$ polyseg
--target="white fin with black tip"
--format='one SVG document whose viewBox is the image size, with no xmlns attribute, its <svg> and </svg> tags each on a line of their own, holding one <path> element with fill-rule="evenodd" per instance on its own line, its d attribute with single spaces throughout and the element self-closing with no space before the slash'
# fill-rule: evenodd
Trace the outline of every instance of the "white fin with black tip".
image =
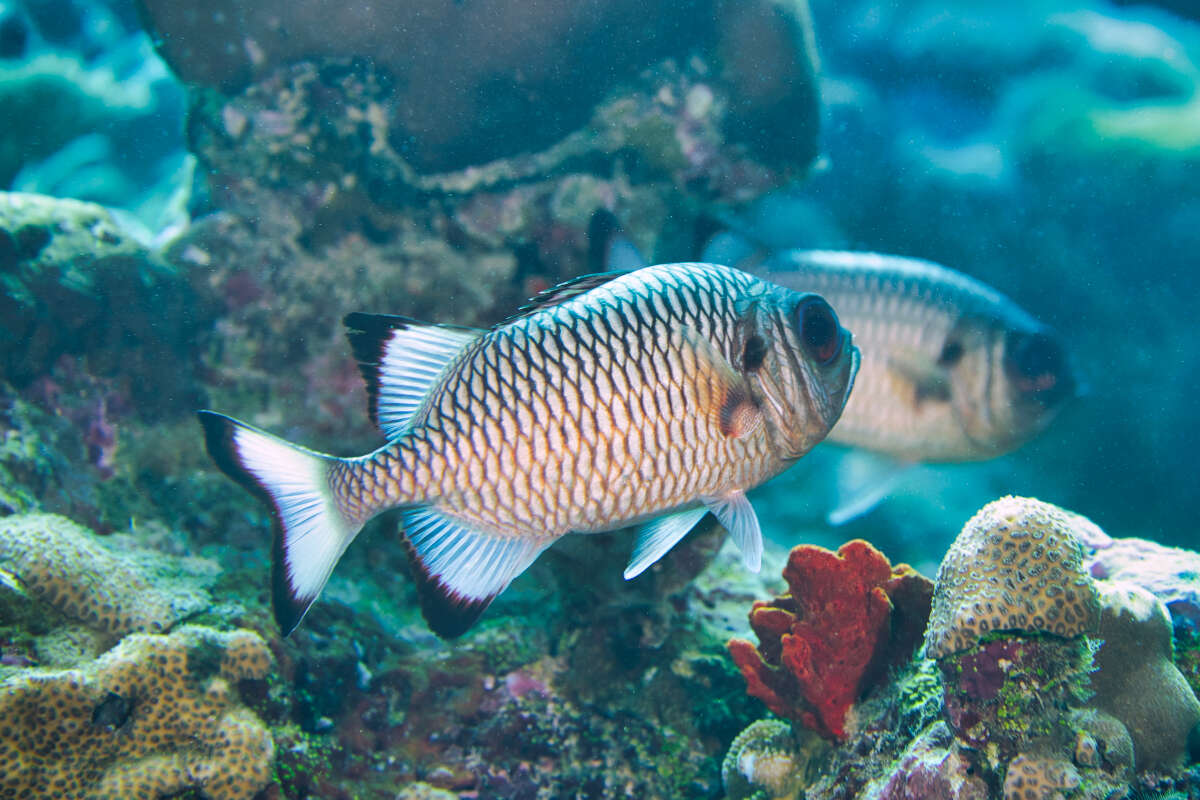
<svg viewBox="0 0 1200 800">
<path fill-rule="evenodd" d="M 467 632 L 496 596 L 530 565 L 552 541 L 527 538 L 499 537 L 475 530 L 427 506 L 403 512 L 406 545 L 417 572 L 422 611 L 431 629 L 442 638 L 453 638 Z"/>
<path fill-rule="evenodd" d="M 463 348 L 483 333 L 480 329 L 425 323 L 400 316 L 357 313 L 348 314 L 344 320 L 351 346 L 367 384 L 371 417 L 390 441 L 406 432 L 414 415 L 445 368 Z"/>
<path fill-rule="evenodd" d="M 697 508 L 676 512 L 645 524 L 639 530 L 633 553 L 623 575 L 626 580 L 634 578 L 660 559 L 694 528 L 709 510 L 702 506 Z"/>
<path fill-rule="evenodd" d="M 743 492 L 738 491 L 718 500 L 708 501 L 707 508 L 728 531 L 741 551 L 744 565 L 752 572 L 756 573 L 760 571 L 763 548 L 761 529 L 755 511 Z"/>
<path fill-rule="evenodd" d="M 882 455 L 855 450 L 842 453 L 837 463 L 835 491 L 836 505 L 825 517 L 831 526 L 841 526 L 869 513 L 896 491 L 905 477 L 912 472 L 914 465 Z"/>
<path fill-rule="evenodd" d="M 268 503 L 276 525 L 273 559 L 273 604 L 276 618 L 285 636 L 297 626 L 326 583 L 337 561 L 360 529 L 348 523 L 337 509 L 328 478 L 330 466 L 339 459 L 296 446 L 252 426 L 210 411 L 200 411 L 198 415 L 205 432 L 207 450 L 216 464 L 228 475 Z"/>
</svg>

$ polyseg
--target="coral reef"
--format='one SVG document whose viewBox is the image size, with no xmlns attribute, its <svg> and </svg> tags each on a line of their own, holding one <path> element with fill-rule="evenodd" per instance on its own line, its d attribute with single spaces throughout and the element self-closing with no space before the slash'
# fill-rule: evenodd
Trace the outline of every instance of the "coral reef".
<svg viewBox="0 0 1200 800">
<path fill-rule="evenodd" d="M 1004 800 L 1053 800 L 1070 794 L 1080 786 L 1081 780 L 1079 775 L 1072 764 L 1059 758 L 1049 757 L 1035 757 L 1019 755 L 1009 763 L 1005 772 L 1003 791 Z"/>
<path fill-rule="evenodd" d="M 139 392 L 139 407 L 148 416 L 192 406 L 200 398 L 192 370 L 178 368 L 179 361 L 188 359 L 204 317 L 202 308 L 182 277 L 129 235 L 104 208 L 92 204 L 20 193 L 0 193 L 0 281 L 5 289 L 0 301 L 0 371 L 7 381 L 20 388 L 49 373 L 61 356 L 84 356 L 90 374 L 114 378 L 128 395 L 147 386 L 155 390 Z"/>
<path fill-rule="evenodd" d="M 750 800 L 756 796 L 768 800 L 796 800 L 804 788 L 813 778 L 828 747 L 817 736 L 810 736 L 807 741 L 813 745 L 804 750 L 797 741 L 789 724 L 776 720 L 760 720 L 747 727 L 734 740 L 722 765 L 721 776 L 728 800 Z"/>
<path fill-rule="evenodd" d="M 0 518 L 0 572 L 11 576 L 22 589 L 46 607 L 114 641 L 130 632 L 163 632 L 184 617 L 205 607 L 210 601 L 196 580 L 186 578 L 186 564 L 130 549 L 127 542 L 106 541 L 89 530 L 60 515 L 33 513 Z M 165 571 L 174 578 L 168 590 L 155 585 Z"/>
<path fill-rule="evenodd" d="M 167 635 L 133 634 L 98 660 L 79 669 L 57 672 L 32 670 L 7 678 L 0 686 L 0 797 L 34 800 L 69 797 L 85 800 L 153 800 L 195 788 L 207 800 L 249 800 L 270 781 L 275 742 L 262 722 L 240 703 L 238 684 L 265 679 L 273 661 L 262 639 L 248 631 L 219 632 L 202 627 L 183 627 Z"/>
<path fill-rule="evenodd" d="M 193 291 L 222 316 L 203 343 L 210 403 L 274 427 L 304 426 L 320 447 L 372 441 L 361 383 L 345 343 L 340 318 L 355 310 L 394 312 L 440 322 L 485 326 L 504 318 L 534 293 L 565 278 L 604 267 L 589 261 L 587 227 L 596 209 L 611 209 L 625 224 L 629 235 L 658 260 L 690 259 L 699 210 L 716 202 L 742 202 L 785 180 L 787 169 L 769 169 L 729 143 L 721 127 L 730 107 L 716 95 L 708 70 L 694 61 L 661 65 L 595 109 L 589 124 L 543 150 L 449 173 L 417 174 L 405 161 L 383 108 L 394 89 L 378 68 L 365 61 L 336 60 L 283 66 L 231 97 L 198 90 L 189 126 L 190 142 L 206 177 L 205 214 L 167 249 L 167 259 L 191 279 Z"/>
<path fill-rule="evenodd" d="M 184 90 L 157 56 L 129 6 L 113 2 L 83 3 L 57 1 L 0 5 L 0 102 L 7 112 L 6 136 L 0 144 L 0 189 L 67 197 L 99 203 L 114 209 L 148 241 L 161 231 L 187 223 L 185 204 L 192 165 L 183 148 L 182 124 L 186 105 Z"/>
<path fill-rule="evenodd" d="M 977 645 L 988 633 L 1001 631 L 1042 632 L 1065 638 L 1096 632 L 1101 607 L 1091 579 L 1083 566 L 1083 548 L 1071 530 L 1073 518 L 1056 507 L 1026 498 L 1005 497 L 984 507 L 966 525 L 945 556 L 938 573 L 926 637 L 926 652 L 930 657 L 941 658 Z"/>
<path fill-rule="evenodd" d="M 850 708 L 891 663 L 907 660 L 916 644 L 920 622 L 928 615 L 929 582 L 906 565 L 891 566 L 884 556 L 861 539 L 844 544 L 836 554 L 811 545 L 793 548 L 783 573 L 790 593 L 768 602 L 756 602 L 750 613 L 750 624 L 761 641 L 757 648 L 746 640 L 732 639 L 728 648 L 747 681 L 748 693 L 764 701 L 773 712 L 797 721 L 827 737 L 845 738 L 845 717 Z"/>
<path fill-rule="evenodd" d="M 1093 551 L 1088 559 L 1088 568 L 1093 578 L 1135 584 L 1149 591 L 1166 604 L 1173 624 L 1176 628 L 1200 629 L 1200 554 L 1192 550 L 1166 546 L 1154 541 L 1138 538 L 1111 538 L 1089 544 Z"/>
<path fill-rule="evenodd" d="M 1177 767 L 1190 755 L 1189 742 L 1200 719 L 1200 703 L 1183 675 L 1173 662 L 1172 629 L 1169 615 L 1163 603 L 1147 590 L 1131 584 L 1100 581 L 1098 585 L 1103 605 L 1099 633 L 1103 643 L 1096 656 L 1096 670 L 1090 679 L 1095 695 L 1090 704 L 1122 722 L 1132 738 L 1136 766 L 1139 771 Z"/>
<path fill-rule="evenodd" d="M 357 58 L 377 64 L 391 89 L 375 111 L 392 129 L 391 144 L 422 172 L 452 170 L 546 147 L 585 123 L 593 108 L 611 90 L 667 58 L 683 61 L 697 52 L 714 66 L 739 122 L 730 128 L 762 150 L 802 165 L 815 157 L 817 117 L 814 58 L 806 2 L 697 2 L 685 11 L 668 2 L 564 2 L 545 7 L 507 0 L 480 7 L 426 2 L 417 7 L 396 0 L 335 6 L 326 0 L 305 0 L 285 5 L 224 0 L 198 13 L 188 4 L 141 0 L 144 15 L 165 58 L 185 80 L 231 91 L 304 59 Z"/>
<path fill-rule="evenodd" d="M 1083 538 L 1100 543 L 1109 537 L 1086 518 L 1030 498 L 1005 497 L 984 507 L 966 523 L 939 570 L 923 652 L 936 657 L 902 665 L 892 677 L 856 705 L 843 742 L 828 752 L 826 765 L 804 790 L 805 800 L 982 800 L 996 796 L 1009 800 L 1130 797 L 1135 790 L 1195 792 L 1197 775 L 1182 768 L 1196 737 L 1199 703 L 1172 659 L 1171 625 L 1164 605 L 1147 591 L 1134 586 L 1090 578 L 1083 568 Z M 778 763 L 795 753 L 780 746 Z"/>
</svg>

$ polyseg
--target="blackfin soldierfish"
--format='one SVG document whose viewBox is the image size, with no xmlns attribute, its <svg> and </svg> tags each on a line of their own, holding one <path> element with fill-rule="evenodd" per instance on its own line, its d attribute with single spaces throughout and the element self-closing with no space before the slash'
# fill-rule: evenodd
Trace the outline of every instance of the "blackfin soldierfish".
<svg viewBox="0 0 1200 800">
<path fill-rule="evenodd" d="M 1077 395 L 1079 384 L 1062 338 L 996 290 L 961 273 L 929 261 L 867 252 L 791 250 L 772 253 L 752 272 L 794 290 L 813 291 L 825 297 L 854 334 L 863 356 L 856 388 L 828 441 L 876 451 L 906 462 L 957 462 L 985 460 L 1010 452 L 1043 430 L 1068 401 Z"/>
<path fill-rule="evenodd" d="M 642 523 L 625 576 L 631 579 L 659 559 L 709 511 L 733 534 L 748 568 L 758 570 L 762 548 L 760 526 L 744 492 L 785 469 L 824 438 L 844 408 L 858 367 L 859 353 L 828 303 L 815 294 L 789 291 L 728 267 L 690 262 L 588 276 L 546 291 L 508 321 L 485 331 L 423 323 L 401 317 L 352 313 L 346 319 L 353 349 L 367 379 L 373 415 L 389 441 L 375 452 L 351 459 L 316 453 L 214 412 L 200 411 L 209 453 L 222 469 L 268 503 L 277 522 L 273 570 L 275 615 L 285 634 L 294 629 L 324 586 L 335 564 L 364 523 L 382 511 L 400 507 L 426 620 L 437 634 L 450 638 L 465 633 L 492 600 L 551 543 L 567 533 L 599 532 Z"/>
</svg>

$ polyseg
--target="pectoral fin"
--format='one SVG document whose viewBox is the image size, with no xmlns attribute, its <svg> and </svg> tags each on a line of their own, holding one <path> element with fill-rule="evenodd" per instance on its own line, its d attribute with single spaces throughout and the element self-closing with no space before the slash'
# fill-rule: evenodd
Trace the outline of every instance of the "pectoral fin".
<svg viewBox="0 0 1200 800">
<path fill-rule="evenodd" d="M 850 451 L 843 454 L 837 464 L 836 507 L 827 514 L 827 520 L 830 525 L 837 526 L 843 525 L 870 512 L 896 489 L 905 475 L 909 474 L 914 465 L 884 456 L 860 451 Z"/>
<path fill-rule="evenodd" d="M 946 369 L 931 358 L 913 351 L 900 351 L 890 354 L 888 361 L 889 368 L 914 387 L 914 405 L 918 405 L 925 401 L 949 401 L 951 394 L 950 377 Z"/>
<path fill-rule="evenodd" d="M 709 510 L 705 506 L 678 512 L 658 519 L 644 525 L 639 532 L 633 553 L 624 574 L 626 580 L 632 579 L 659 560 L 693 528 Z"/>
<path fill-rule="evenodd" d="M 684 371 L 695 370 L 695 374 L 707 377 L 709 389 L 707 415 L 716 429 L 723 435 L 730 438 L 739 438 L 750 434 L 758 429 L 763 423 L 762 411 L 751 393 L 746 377 L 706 338 L 691 329 L 681 329 L 674 334 L 678 337 L 677 346 L 684 357 Z"/>
<path fill-rule="evenodd" d="M 739 491 L 717 500 L 707 501 L 707 507 L 722 525 L 728 530 L 741 551 L 744 565 L 752 572 L 760 572 L 763 547 L 761 529 L 754 510 L 744 493 Z"/>
</svg>

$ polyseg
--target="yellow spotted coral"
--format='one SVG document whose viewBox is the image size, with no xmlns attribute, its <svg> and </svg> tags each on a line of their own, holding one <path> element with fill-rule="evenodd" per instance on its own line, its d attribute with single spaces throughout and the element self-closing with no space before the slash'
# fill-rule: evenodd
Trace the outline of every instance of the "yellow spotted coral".
<svg viewBox="0 0 1200 800">
<path fill-rule="evenodd" d="M 151 800 L 193 789 L 209 800 L 249 800 L 270 781 L 274 754 L 274 742 L 263 722 L 239 702 L 237 688 L 239 680 L 265 678 L 271 667 L 271 655 L 262 639 L 250 631 L 223 632 L 187 625 L 167 635 L 134 634 L 85 668 L 58 671 L 26 670 L 0 684 L 0 799 L 29 800 L 76 798 L 83 800 Z"/>
<path fill-rule="evenodd" d="M 969 648 L 991 631 L 1009 630 L 1030 633 L 1047 633 L 1069 638 L 1097 631 L 1101 609 L 1096 588 L 1083 565 L 1083 548 L 1072 528 L 1082 519 L 1050 504 L 1033 499 L 1007 496 L 988 504 L 969 520 L 947 553 L 939 569 L 925 641 L 927 655 L 938 659 Z"/>
<path fill-rule="evenodd" d="M 0 570 L 12 576 L 29 595 L 74 621 L 115 639 L 127 633 L 163 631 L 205 602 L 201 592 L 189 590 L 185 583 L 173 580 L 170 594 L 155 586 L 145 564 L 137 561 L 136 554 L 127 549 L 122 552 L 91 531 L 64 517 L 52 514 L 32 513 L 0 518 Z"/>
<path fill-rule="evenodd" d="M 1062 800 L 1080 786 L 1081 780 L 1075 767 L 1061 758 L 1040 756 L 1019 755 L 1010 762 L 1007 769 L 1003 786 L 1004 800 Z"/>
</svg>

